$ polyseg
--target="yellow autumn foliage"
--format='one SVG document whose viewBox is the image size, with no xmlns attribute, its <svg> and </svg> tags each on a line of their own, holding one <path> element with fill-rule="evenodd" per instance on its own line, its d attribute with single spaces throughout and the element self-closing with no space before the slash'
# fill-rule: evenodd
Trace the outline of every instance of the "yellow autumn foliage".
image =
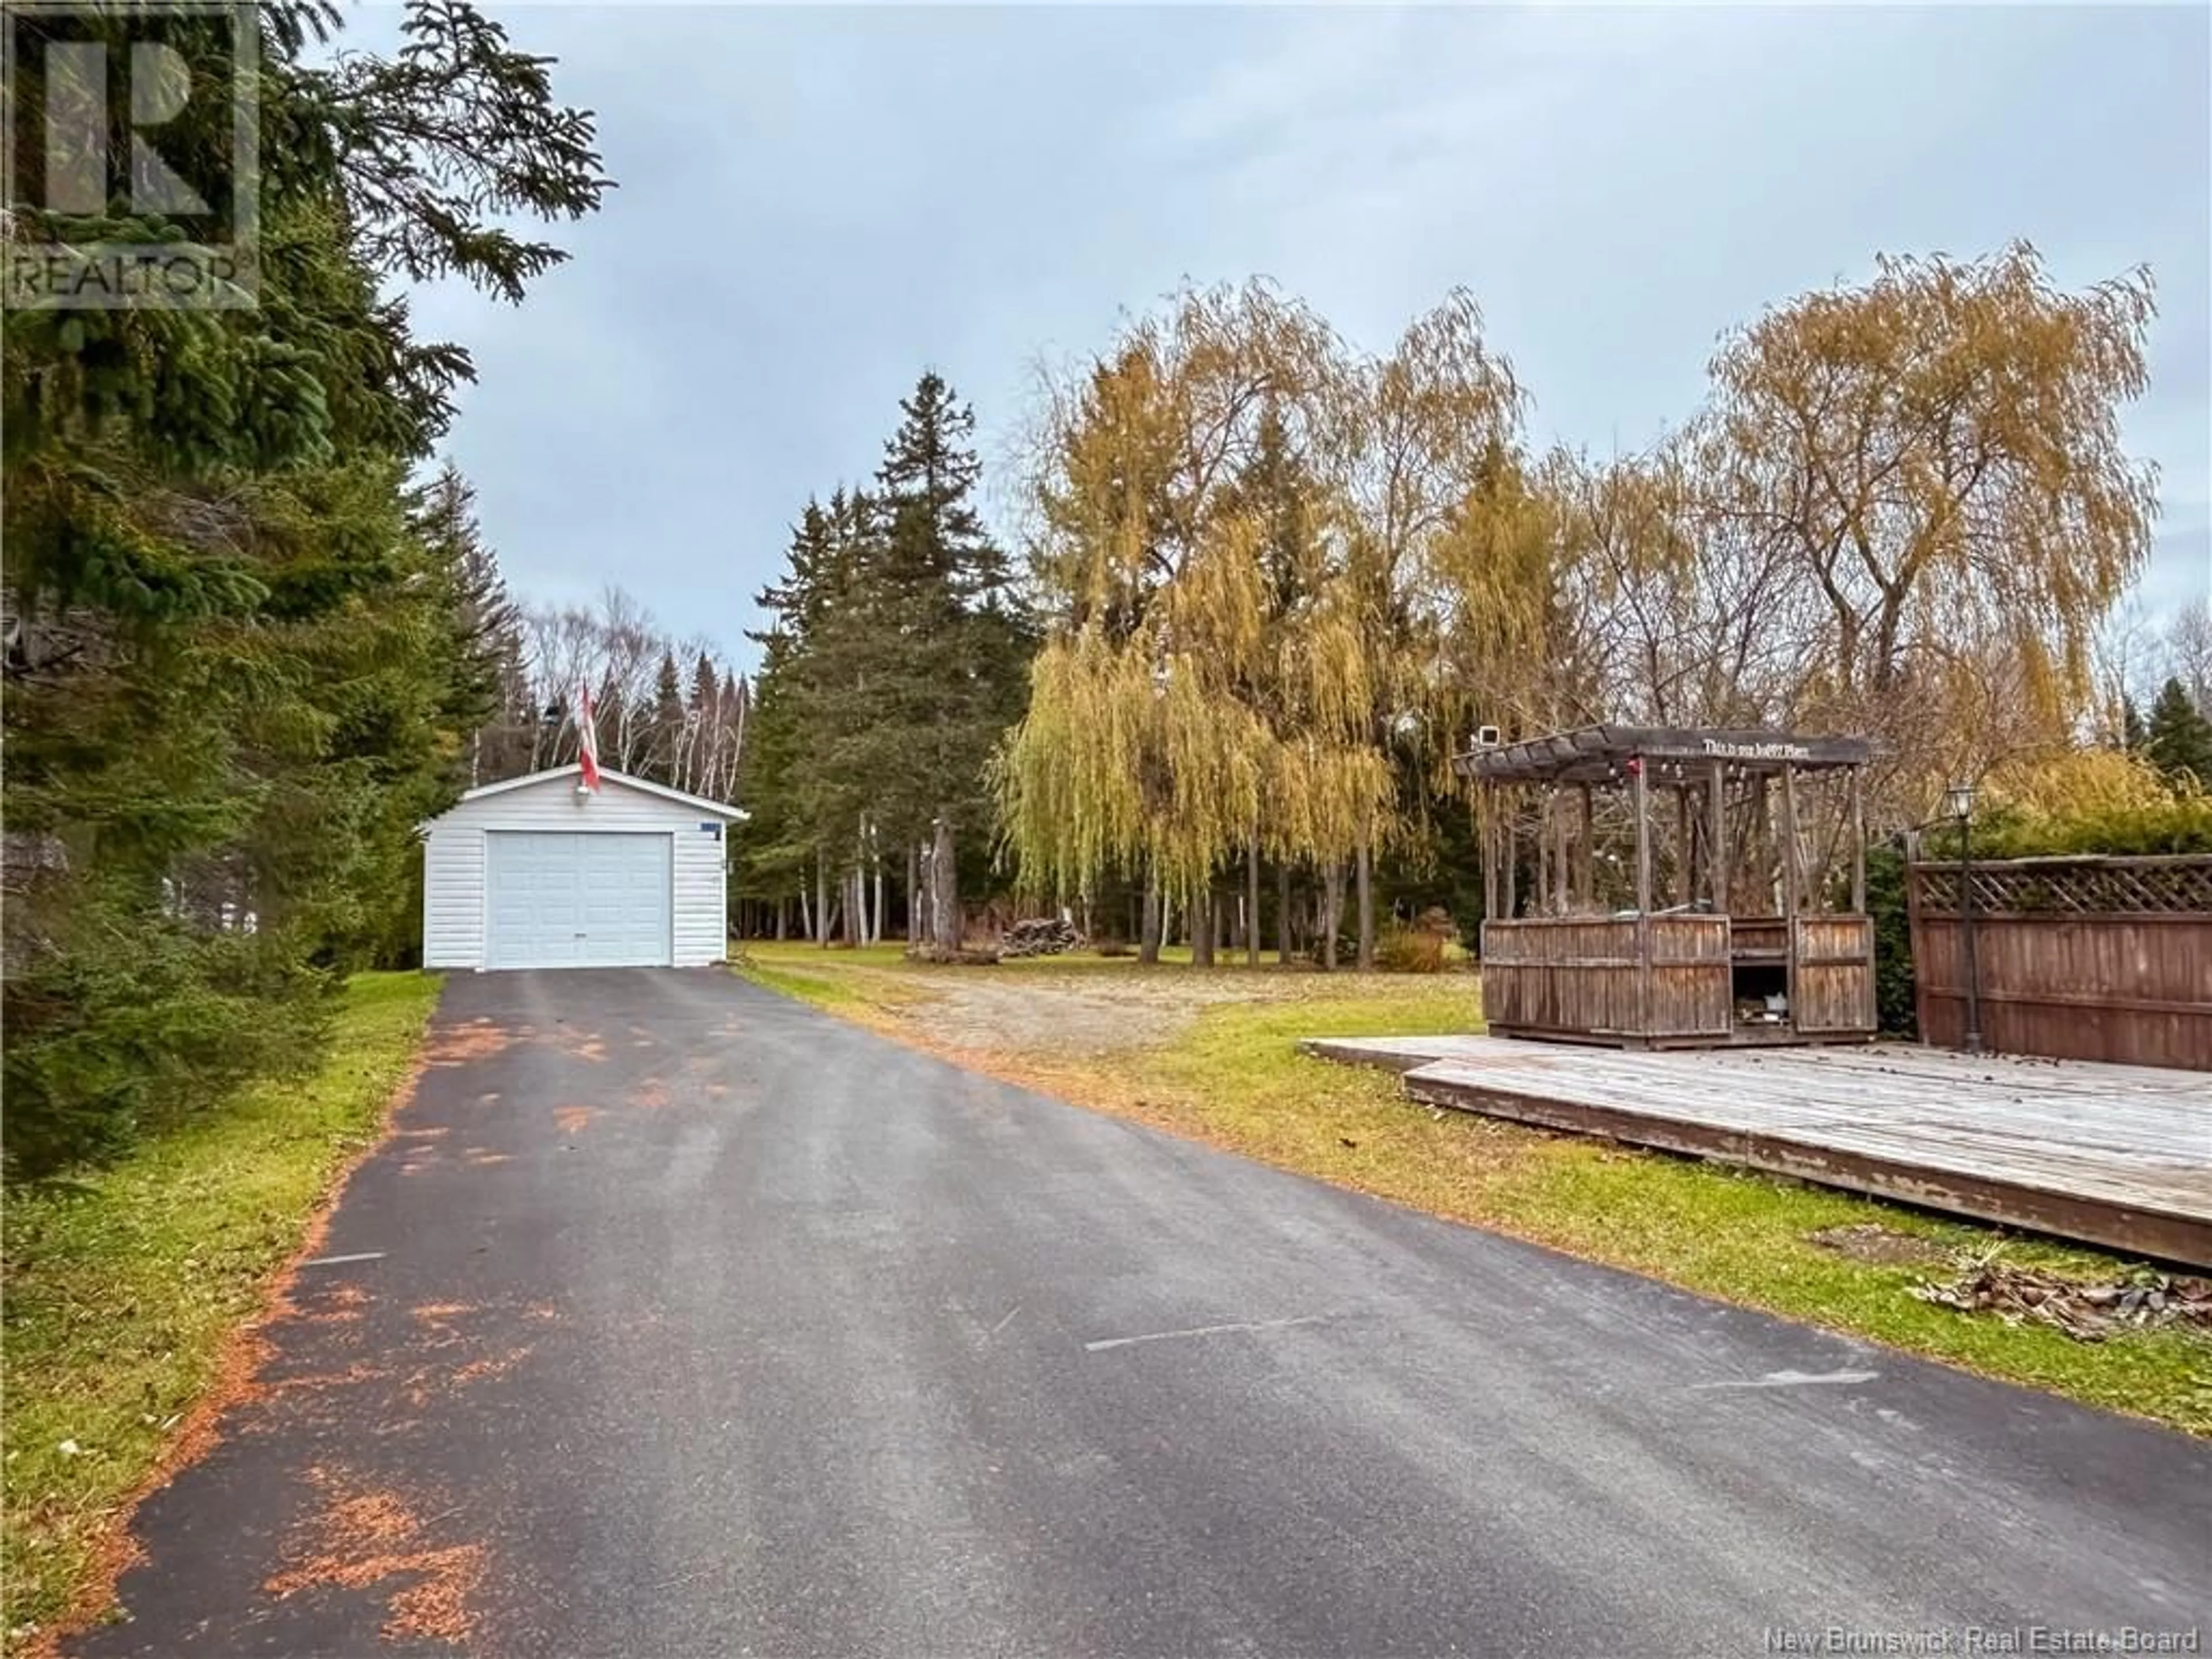
<svg viewBox="0 0 2212 1659">
<path fill-rule="evenodd" d="M 2087 749 L 2020 757 L 1996 767 L 1982 785 L 1988 805 L 2009 810 L 2028 819 L 2087 820 L 2167 805 L 2183 797 L 2139 755 L 2113 750 Z"/>
</svg>

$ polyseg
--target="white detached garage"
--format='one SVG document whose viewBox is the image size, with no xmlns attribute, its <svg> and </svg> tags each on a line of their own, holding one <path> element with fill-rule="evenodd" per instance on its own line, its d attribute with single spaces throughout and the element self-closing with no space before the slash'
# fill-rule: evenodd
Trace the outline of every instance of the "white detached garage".
<svg viewBox="0 0 2212 1659">
<path fill-rule="evenodd" d="M 747 816 L 736 807 L 601 769 L 599 790 L 584 787 L 580 766 L 573 765 L 471 789 L 451 811 L 425 823 L 424 966 L 472 969 L 705 965 L 726 957 L 727 827 Z"/>
</svg>

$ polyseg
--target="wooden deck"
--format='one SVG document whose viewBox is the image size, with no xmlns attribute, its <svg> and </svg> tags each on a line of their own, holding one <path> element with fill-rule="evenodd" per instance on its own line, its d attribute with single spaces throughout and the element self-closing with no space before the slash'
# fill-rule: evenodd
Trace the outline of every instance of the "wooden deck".
<svg viewBox="0 0 2212 1659">
<path fill-rule="evenodd" d="M 1399 1070 L 1413 1099 L 1713 1159 L 2194 1266 L 2212 1267 L 2212 1073 L 1996 1055 L 1978 1059 L 1911 1045 L 1684 1052 L 1568 1048 L 1489 1036 L 1308 1040 L 1302 1048 L 1322 1057 Z"/>
</svg>

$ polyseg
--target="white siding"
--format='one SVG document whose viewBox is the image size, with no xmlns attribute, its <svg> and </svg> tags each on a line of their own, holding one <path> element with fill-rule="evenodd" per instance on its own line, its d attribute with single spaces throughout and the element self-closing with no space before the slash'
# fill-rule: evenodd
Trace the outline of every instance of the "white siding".
<svg viewBox="0 0 2212 1659">
<path fill-rule="evenodd" d="M 572 773 L 462 803 L 426 826 L 423 963 L 428 968 L 477 969 L 484 965 L 487 830 L 659 831 L 672 840 L 673 962 L 679 967 L 716 963 L 726 958 L 726 824 L 719 836 L 699 827 L 717 820 L 697 807 L 628 787 L 619 777 L 603 775 L 603 789 L 580 802 Z"/>
<path fill-rule="evenodd" d="M 477 968 L 482 965 L 484 944 L 486 869 L 485 836 L 480 826 L 453 824 L 450 817 L 433 821 L 426 836 L 423 933 L 423 962 L 429 968 Z"/>
<path fill-rule="evenodd" d="M 727 833 L 718 838 L 698 830 L 700 820 L 695 813 L 674 831 L 673 896 L 674 961 L 678 967 L 723 962 L 727 950 L 726 857 Z"/>
</svg>

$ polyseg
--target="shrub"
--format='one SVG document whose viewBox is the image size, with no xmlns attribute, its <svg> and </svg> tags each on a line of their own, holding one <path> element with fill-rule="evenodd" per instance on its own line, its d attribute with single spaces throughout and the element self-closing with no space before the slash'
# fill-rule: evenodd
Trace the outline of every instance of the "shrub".
<svg viewBox="0 0 2212 1659">
<path fill-rule="evenodd" d="M 1408 927 L 1394 925 L 1383 930 L 1376 939 L 1376 965 L 1386 972 L 1435 973 L 1443 969 L 1445 935 L 1417 927 Z"/>
<path fill-rule="evenodd" d="M 2000 808 L 2021 821 L 2088 823 L 2122 817 L 2135 811 L 2170 806 L 2176 799 L 2176 787 L 2140 754 L 2110 749 L 2093 748 L 2018 757 L 1995 767 L 1984 780 L 1984 803 L 1993 813 Z"/>
<path fill-rule="evenodd" d="M 315 1060 L 335 1008 L 337 978 L 307 966 L 276 934 L 197 933 L 168 921 L 149 926 L 127 913 L 119 917 L 94 900 L 70 919 L 70 946 L 18 968 L 5 981 L 4 1126 L 0 1161 L 9 1181 L 40 1179 L 118 1155 L 140 1139 L 167 1131 L 194 1114 L 221 1106 L 251 1079 L 296 1072 Z"/>
<path fill-rule="evenodd" d="M 2066 814 L 2033 815 L 2000 810 L 1985 822 L 1978 815 L 1972 827 L 1972 852 L 1977 860 L 2074 854 L 2150 855 L 2212 853 L 2212 796 L 2190 793 L 2160 802 L 2124 805 Z M 1955 827 L 1948 824 L 1930 831 L 1923 842 L 1925 858 L 1954 860 L 1959 856 L 1959 836 Z"/>
<path fill-rule="evenodd" d="M 1873 922 L 1878 1027 L 1881 1032 L 1910 1037 L 1917 1035 L 1916 985 L 1912 966 L 1905 856 L 1893 846 L 1869 847 L 1867 854 L 1867 908 Z"/>
</svg>

